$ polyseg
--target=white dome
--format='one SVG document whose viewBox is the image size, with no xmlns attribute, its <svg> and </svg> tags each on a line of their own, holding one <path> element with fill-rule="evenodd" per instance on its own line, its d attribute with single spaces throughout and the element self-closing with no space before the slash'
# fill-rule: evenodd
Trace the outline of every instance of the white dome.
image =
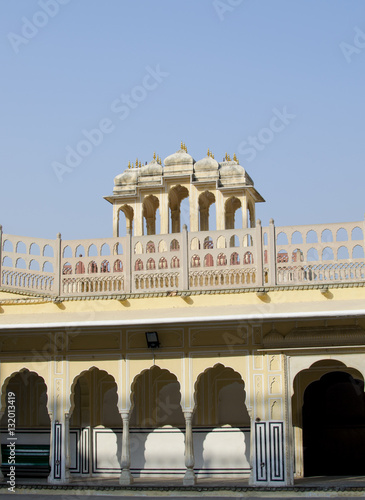
<svg viewBox="0 0 365 500">
<path fill-rule="evenodd" d="M 152 160 L 151 162 L 146 165 L 142 166 L 139 170 L 139 175 L 142 176 L 155 176 L 162 175 L 163 168 L 162 167 L 156 160 Z"/>
<path fill-rule="evenodd" d="M 219 165 L 217 161 L 211 157 L 209 156 L 208 156 L 204 158 L 195 163 L 194 168 L 195 172 L 208 171 L 214 171 L 218 170 Z"/>
<path fill-rule="evenodd" d="M 138 170 L 136 169 L 128 169 L 114 178 L 114 184 L 115 186 L 119 186 L 133 184 L 137 184 L 138 178 Z"/>
<path fill-rule="evenodd" d="M 165 166 L 184 165 L 193 165 L 194 161 L 192 157 L 187 153 L 183 150 L 179 150 L 179 151 L 165 158 L 164 162 Z"/>
<path fill-rule="evenodd" d="M 241 176 L 239 177 L 245 176 L 245 169 L 240 165 L 234 162 L 230 162 L 220 166 L 220 176 L 223 177 L 228 177 L 235 176 L 233 177 Z"/>
</svg>

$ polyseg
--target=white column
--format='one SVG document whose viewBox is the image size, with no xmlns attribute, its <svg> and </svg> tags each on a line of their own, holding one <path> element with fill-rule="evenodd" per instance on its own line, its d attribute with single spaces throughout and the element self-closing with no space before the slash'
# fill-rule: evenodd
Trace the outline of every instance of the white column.
<svg viewBox="0 0 365 500">
<path fill-rule="evenodd" d="M 123 423 L 122 444 L 122 460 L 121 467 L 122 465 L 122 470 L 121 474 L 119 478 L 119 484 L 124 485 L 129 485 L 133 483 L 133 478 L 130 471 L 130 452 L 129 429 L 129 412 L 128 411 L 124 412 L 121 412 L 121 415 Z"/>
<path fill-rule="evenodd" d="M 113 204 L 113 237 L 118 237 L 119 235 L 119 206 L 115 204 Z"/>
<path fill-rule="evenodd" d="M 185 461 L 186 471 L 183 480 L 183 485 L 192 485 L 196 484 L 196 477 L 194 471 L 194 467 L 195 461 L 194 456 L 193 439 L 192 426 L 193 410 L 184 411 L 185 423 Z"/>
<path fill-rule="evenodd" d="M 268 285 L 273 287 L 276 283 L 277 279 L 277 267 L 276 244 L 276 233 L 273 219 L 270 219 L 268 234 L 268 253 L 269 275 L 269 281 Z"/>
<path fill-rule="evenodd" d="M 66 414 L 61 415 L 61 419 L 59 420 L 55 419 L 53 414 L 49 412 L 51 423 L 50 450 L 50 464 L 51 470 L 48 479 L 48 483 L 55 484 L 65 484 L 69 482 L 69 476 L 67 464 L 68 457 L 67 456 L 69 448 L 68 440 L 69 440 L 68 424 Z"/>
<path fill-rule="evenodd" d="M 264 286 L 265 284 L 264 280 L 263 261 L 263 254 L 262 235 L 262 231 L 261 220 L 257 218 L 256 225 L 255 236 L 254 240 L 254 244 L 256 252 L 255 251 L 256 273 L 256 282 L 257 286 Z"/>
<path fill-rule="evenodd" d="M 195 186 L 191 185 L 190 188 L 189 198 L 190 210 L 190 232 L 198 232 L 199 230 L 199 205 L 198 201 L 199 193 L 196 188 Z"/>
</svg>

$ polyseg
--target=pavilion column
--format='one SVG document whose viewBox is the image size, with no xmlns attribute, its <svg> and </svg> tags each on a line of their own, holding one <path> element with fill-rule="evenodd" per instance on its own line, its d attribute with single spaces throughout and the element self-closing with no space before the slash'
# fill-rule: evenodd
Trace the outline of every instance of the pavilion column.
<svg viewBox="0 0 365 500">
<path fill-rule="evenodd" d="M 146 217 L 147 235 L 154 235 L 155 233 L 155 214 L 154 216 Z"/>
<path fill-rule="evenodd" d="M 196 484 L 196 477 L 194 471 L 194 463 L 195 465 L 193 442 L 192 422 L 193 414 L 193 410 L 184 411 L 185 423 L 185 461 L 186 471 L 183 480 L 183 485 L 192 485 Z"/>
<path fill-rule="evenodd" d="M 209 229 L 209 207 L 200 207 L 200 231 L 208 231 Z"/>
<path fill-rule="evenodd" d="M 171 209 L 171 231 L 172 233 L 176 233 L 180 232 L 180 208 L 174 208 L 176 209 Z"/>
<path fill-rule="evenodd" d="M 122 460 L 121 467 L 122 465 L 122 470 L 121 474 L 119 478 L 119 484 L 124 485 L 129 485 L 133 483 L 133 478 L 130 471 L 130 450 L 129 427 L 129 412 L 128 411 L 124 412 L 121 412 L 121 415 L 123 423 L 122 444 Z"/>
<path fill-rule="evenodd" d="M 113 204 L 113 237 L 117 237 L 120 236 L 119 233 L 119 218 L 120 214 L 119 212 L 119 208 L 117 205 Z"/>
</svg>

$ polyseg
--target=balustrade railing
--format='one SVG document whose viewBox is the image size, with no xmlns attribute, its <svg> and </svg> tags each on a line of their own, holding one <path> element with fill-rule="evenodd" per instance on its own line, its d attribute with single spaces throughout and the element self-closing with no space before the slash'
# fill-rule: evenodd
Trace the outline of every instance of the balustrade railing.
<svg viewBox="0 0 365 500">
<path fill-rule="evenodd" d="M 185 229 L 180 233 L 142 236 L 75 240 L 62 240 L 59 234 L 55 240 L 25 237 L 3 234 L 0 230 L 0 289 L 28 292 L 58 297 L 104 295 L 110 296 L 137 293 L 236 288 L 311 284 L 365 281 L 364 236 L 364 222 L 275 227 L 272 220 L 268 227 L 262 227 L 259 221 L 255 228 L 190 232 Z"/>
</svg>

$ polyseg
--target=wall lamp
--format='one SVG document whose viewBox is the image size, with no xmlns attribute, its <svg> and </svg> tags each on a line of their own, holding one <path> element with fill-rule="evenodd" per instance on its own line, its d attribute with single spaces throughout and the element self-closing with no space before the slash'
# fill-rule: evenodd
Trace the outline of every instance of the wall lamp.
<svg viewBox="0 0 365 500">
<path fill-rule="evenodd" d="M 147 347 L 152 349 L 157 348 L 161 345 L 160 344 L 158 337 L 158 333 L 156 332 L 146 332 L 145 335 L 146 335 Z"/>
</svg>

